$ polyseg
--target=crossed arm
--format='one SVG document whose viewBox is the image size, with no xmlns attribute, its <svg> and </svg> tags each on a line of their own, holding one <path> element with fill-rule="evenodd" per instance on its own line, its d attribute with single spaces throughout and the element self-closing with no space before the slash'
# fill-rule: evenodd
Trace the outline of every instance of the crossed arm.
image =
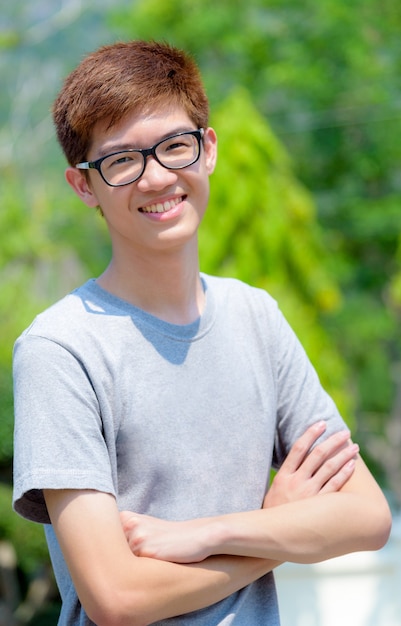
<svg viewBox="0 0 401 626">
<path fill-rule="evenodd" d="M 267 495 L 262 509 L 258 510 L 180 522 L 170 522 L 123 511 L 121 517 L 128 542 L 134 554 L 159 559 L 184 563 L 197 562 L 216 554 L 249 556 L 302 563 L 310 563 L 320 561 L 354 551 L 380 548 L 386 540 L 388 528 L 385 523 L 386 507 L 383 496 L 360 457 L 356 459 L 348 457 L 353 452 L 355 456 L 358 451 L 354 443 L 343 448 L 348 433 L 338 433 L 305 457 L 305 445 L 309 445 L 313 429 L 310 429 L 294 446 Z M 334 450 L 337 455 L 329 459 Z M 338 467 L 344 459 L 345 465 Z"/>
<path fill-rule="evenodd" d="M 128 512 L 119 514 L 114 498 L 107 494 L 84 490 L 80 491 L 46 490 L 45 497 L 50 516 L 80 600 L 90 618 L 99 626 L 120 625 L 132 626 L 149 624 L 160 619 L 189 612 L 213 604 L 257 579 L 284 561 L 308 562 L 321 560 L 353 550 L 376 549 L 385 543 L 389 532 L 390 520 L 388 509 L 380 490 L 359 457 L 355 460 L 357 448 L 345 444 L 349 436 L 347 432 L 334 435 L 308 453 L 312 444 L 322 434 L 324 427 L 318 424 L 308 430 L 294 446 L 268 492 L 261 510 L 185 522 L 168 522 Z"/>
</svg>

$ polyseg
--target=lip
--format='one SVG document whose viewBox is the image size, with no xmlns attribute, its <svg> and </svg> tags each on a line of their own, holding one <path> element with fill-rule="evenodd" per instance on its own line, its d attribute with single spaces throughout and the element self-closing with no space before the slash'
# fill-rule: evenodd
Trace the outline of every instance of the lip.
<svg viewBox="0 0 401 626">
<path fill-rule="evenodd" d="M 138 211 L 144 216 L 157 221 L 164 221 L 177 216 L 183 211 L 183 203 L 186 199 L 186 195 L 176 196 L 176 197 L 163 200 L 158 200 L 152 203 L 146 204 L 146 211 L 143 206 L 138 208 Z"/>
</svg>

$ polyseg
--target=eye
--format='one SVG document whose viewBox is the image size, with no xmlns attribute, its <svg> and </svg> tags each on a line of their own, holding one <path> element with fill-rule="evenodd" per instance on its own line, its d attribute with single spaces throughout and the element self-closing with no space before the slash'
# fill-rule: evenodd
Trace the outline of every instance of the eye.
<svg viewBox="0 0 401 626">
<path fill-rule="evenodd" d="M 122 168 L 132 165 L 135 166 L 140 162 L 140 154 L 133 152 L 122 152 L 110 155 L 103 161 L 103 170 Z"/>
<path fill-rule="evenodd" d="M 128 154 L 125 154 L 113 159 L 110 164 L 111 166 L 124 164 L 132 161 L 136 161 L 137 159 Z"/>
<path fill-rule="evenodd" d="M 187 139 L 189 138 L 180 138 L 182 139 L 178 139 L 170 145 L 170 148 L 174 149 L 176 148 L 185 147 L 189 145 L 190 145 L 191 142 Z"/>
<path fill-rule="evenodd" d="M 161 145 L 162 150 L 166 153 L 167 152 L 177 152 L 184 151 L 192 146 L 192 136 L 185 136 L 175 137 L 171 138 L 162 144 Z"/>
</svg>

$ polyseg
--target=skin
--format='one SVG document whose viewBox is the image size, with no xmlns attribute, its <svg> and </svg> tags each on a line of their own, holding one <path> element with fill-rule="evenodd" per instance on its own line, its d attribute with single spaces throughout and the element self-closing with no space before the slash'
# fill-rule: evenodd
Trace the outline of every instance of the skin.
<svg viewBox="0 0 401 626">
<path fill-rule="evenodd" d="M 310 449 L 325 430 L 325 423 L 320 423 L 310 428 L 296 443 L 276 476 L 260 510 L 185 522 L 167 522 L 129 512 L 119 513 L 114 496 L 87 490 L 45 490 L 44 494 L 49 514 L 80 600 L 88 615 L 98 626 L 141 625 L 208 606 L 250 583 L 285 561 L 312 562 L 354 550 L 377 549 L 384 544 L 390 531 L 391 519 L 385 499 L 345 431 Z M 106 185 L 96 171 L 89 171 L 88 176 L 74 168 L 67 168 L 66 179 L 77 194 L 89 207 L 101 206 L 112 241 L 112 261 L 97 281 L 104 289 L 171 323 L 185 324 L 195 320 L 204 310 L 204 298 L 199 276 L 197 232 L 207 205 L 210 175 L 214 170 L 217 153 L 217 139 L 213 129 L 207 128 L 199 162 L 183 170 L 169 172 L 150 157 L 143 178 L 125 187 L 113 188 Z M 95 128 L 88 161 L 127 144 L 137 147 L 149 147 L 165 136 L 196 127 L 182 109 L 167 109 L 148 115 L 131 115 L 115 128 L 99 123 Z M 170 210 L 160 215 L 149 214 L 142 209 L 155 203 L 173 201 Z"/>
</svg>

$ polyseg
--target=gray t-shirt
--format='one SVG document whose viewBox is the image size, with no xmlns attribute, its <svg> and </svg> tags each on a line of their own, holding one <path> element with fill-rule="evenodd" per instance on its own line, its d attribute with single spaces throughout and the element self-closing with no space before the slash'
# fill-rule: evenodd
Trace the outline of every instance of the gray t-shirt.
<svg viewBox="0 0 401 626">
<path fill-rule="evenodd" d="M 326 435 L 345 427 L 330 397 L 325 393 L 304 351 L 273 300 L 267 293 L 236 280 L 202 276 L 207 301 L 203 315 L 191 325 L 169 324 L 104 291 L 93 279 L 38 316 L 16 343 L 14 357 L 15 403 L 15 458 L 14 509 L 27 518 L 44 524 L 52 561 L 63 602 L 59 626 L 87 626 L 91 623 L 80 605 L 48 517 L 42 493 L 43 488 L 93 489 L 114 494 L 120 510 L 126 509 L 172 520 L 182 520 L 261 508 L 272 465 L 279 468 L 292 445 L 311 423 L 324 418 L 328 424 Z M 268 575 L 207 609 L 157 623 L 184 626 L 234 625 L 239 626 L 278 626 L 279 621 L 273 575 Z"/>
</svg>

